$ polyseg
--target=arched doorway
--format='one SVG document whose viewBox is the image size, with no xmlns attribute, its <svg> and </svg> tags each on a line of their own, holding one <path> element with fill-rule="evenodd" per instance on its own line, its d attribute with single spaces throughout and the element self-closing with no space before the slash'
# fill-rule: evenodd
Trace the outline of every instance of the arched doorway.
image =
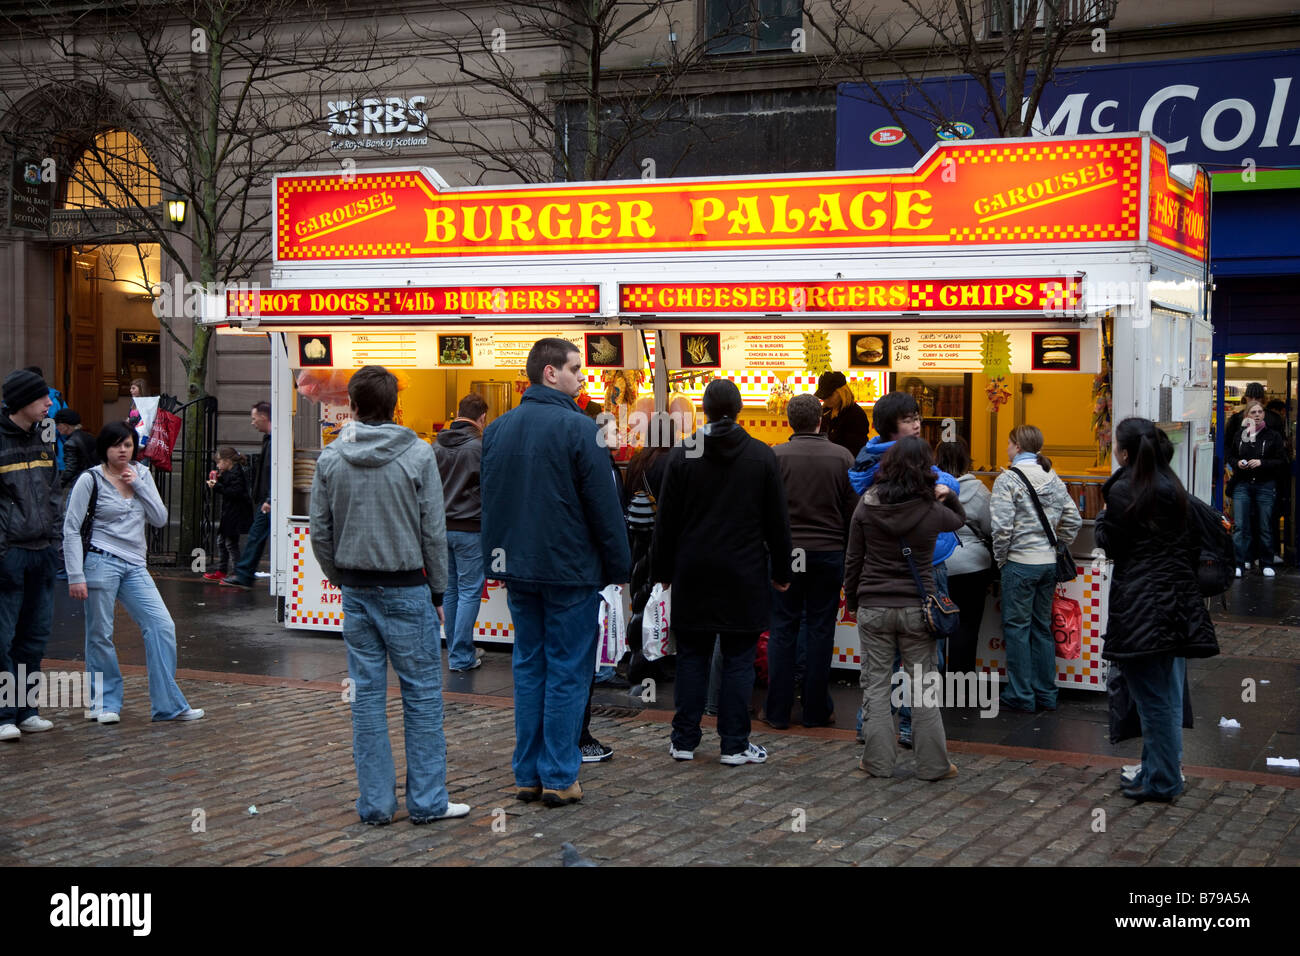
<svg viewBox="0 0 1300 956">
<path fill-rule="evenodd" d="M 160 256 L 157 244 L 113 241 L 117 234 L 129 239 L 127 212 L 161 208 L 161 189 L 156 166 L 140 141 L 127 130 L 111 129 L 98 133 L 75 155 L 63 185 L 63 194 L 52 233 L 73 240 L 56 248 L 55 302 L 57 379 L 66 381 L 68 403 L 81 414 L 86 429 L 97 430 L 105 420 L 125 417 L 130 407 L 129 386 L 134 379 L 144 379 L 148 394 L 157 394 L 161 378 L 161 330 L 153 311 L 151 290 L 160 279 Z"/>
</svg>

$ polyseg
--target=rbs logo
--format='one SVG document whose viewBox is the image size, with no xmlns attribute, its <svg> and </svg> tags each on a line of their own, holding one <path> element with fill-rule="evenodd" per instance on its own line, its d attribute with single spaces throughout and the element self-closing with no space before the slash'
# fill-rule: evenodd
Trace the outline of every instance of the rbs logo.
<svg viewBox="0 0 1300 956">
<path fill-rule="evenodd" d="M 368 98 L 358 101 L 328 102 L 329 135 L 341 137 L 378 134 L 391 135 L 405 132 L 416 133 L 425 131 L 428 121 L 427 113 L 422 109 L 426 102 L 426 96 L 414 96 L 408 99 L 400 97 Z"/>
</svg>

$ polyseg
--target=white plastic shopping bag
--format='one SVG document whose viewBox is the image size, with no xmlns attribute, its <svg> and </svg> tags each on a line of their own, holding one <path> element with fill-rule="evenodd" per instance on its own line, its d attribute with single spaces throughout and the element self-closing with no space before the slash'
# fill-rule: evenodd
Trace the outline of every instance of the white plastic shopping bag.
<svg viewBox="0 0 1300 956">
<path fill-rule="evenodd" d="M 596 669 L 616 665 L 621 659 L 626 650 L 626 625 L 622 585 L 610 585 L 600 592 L 601 600 L 599 610 L 599 634 L 596 658 Z"/>
<path fill-rule="evenodd" d="M 643 613 L 642 628 L 642 654 L 647 661 L 658 660 L 674 652 L 670 639 L 670 590 L 655 582 Z"/>
</svg>

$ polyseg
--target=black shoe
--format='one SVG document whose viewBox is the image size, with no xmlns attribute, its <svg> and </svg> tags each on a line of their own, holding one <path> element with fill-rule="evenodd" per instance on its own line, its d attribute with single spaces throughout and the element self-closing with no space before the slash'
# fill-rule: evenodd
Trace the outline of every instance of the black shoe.
<svg viewBox="0 0 1300 956">
<path fill-rule="evenodd" d="M 1162 795 L 1151 792 L 1146 789 L 1122 787 L 1121 790 L 1122 795 L 1139 803 L 1146 802 L 1172 803 L 1176 798 L 1171 796 Z"/>
<path fill-rule="evenodd" d="M 582 763 L 592 763 L 603 762 L 611 758 L 613 754 L 613 749 L 602 744 L 598 741 L 594 740 L 590 743 L 580 746 L 581 756 Z"/>
<path fill-rule="evenodd" d="M 759 715 L 759 720 L 771 729 L 780 730 L 788 730 L 790 726 L 788 722 L 784 722 L 774 721 L 768 718 L 766 714 Z"/>
<path fill-rule="evenodd" d="M 1000 709 L 1015 713 L 1032 714 L 1036 713 L 1035 708 L 1026 708 L 1005 702 L 1000 702 Z"/>
</svg>

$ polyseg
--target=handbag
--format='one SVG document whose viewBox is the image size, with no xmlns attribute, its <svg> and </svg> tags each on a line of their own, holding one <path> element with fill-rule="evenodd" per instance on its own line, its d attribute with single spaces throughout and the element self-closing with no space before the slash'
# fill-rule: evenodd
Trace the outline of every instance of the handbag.
<svg viewBox="0 0 1300 956">
<path fill-rule="evenodd" d="M 98 494 L 98 482 L 92 469 L 88 471 L 91 483 L 91 489 L 86 512 L 80 527 L 80 534 L 83 551 L 83 562 L 91 547 L 91 539 Z"/>
<path fill-rule="evenodd" d="M 1062 589 L 1058 589 L 1054 595 L 1051 611 L 1051 628 L 1056 650 L 1056 657 L 1067 660 L 1078 660 L 1081 655 L 1081 640 L 1082 618 L 1081 607 L 1077 601 L 1065 595 Z"/>
<path fill-rule="evenodd" d="M 1018 476 L 1028 491 L 1045 533 L 1056 554 L 1056 583 L 1064 583 L 1074 580 L 1077 576 L 1077 567 L 1069 548 L 1057 538 L 1049 522 L 1039 499 L 1030 481 L 1018 468 L 1013 466 L 1008 469 Z"/>
<path fill-rule="evenodd" d="M 944 639 L 954 636 L 958 631 L 960 625 L 959 608 L 947 595 L 926 592 L 912 557 L 912 550 L 905 539 L 900 538 L 902 552 L 907 562 L 918 592 L 922 599 L 921 607 L 928 631 L 937 639 Z"/>
<path fill-rule="evenodd" d="M 140 458 L 152 463 L 158 470 L 170 472 L 172 468 L 172 453 L 182 425 L 182 420 L 172 412 L 159 408 L 147 440 L 141 452 Z"/>
</svg>

